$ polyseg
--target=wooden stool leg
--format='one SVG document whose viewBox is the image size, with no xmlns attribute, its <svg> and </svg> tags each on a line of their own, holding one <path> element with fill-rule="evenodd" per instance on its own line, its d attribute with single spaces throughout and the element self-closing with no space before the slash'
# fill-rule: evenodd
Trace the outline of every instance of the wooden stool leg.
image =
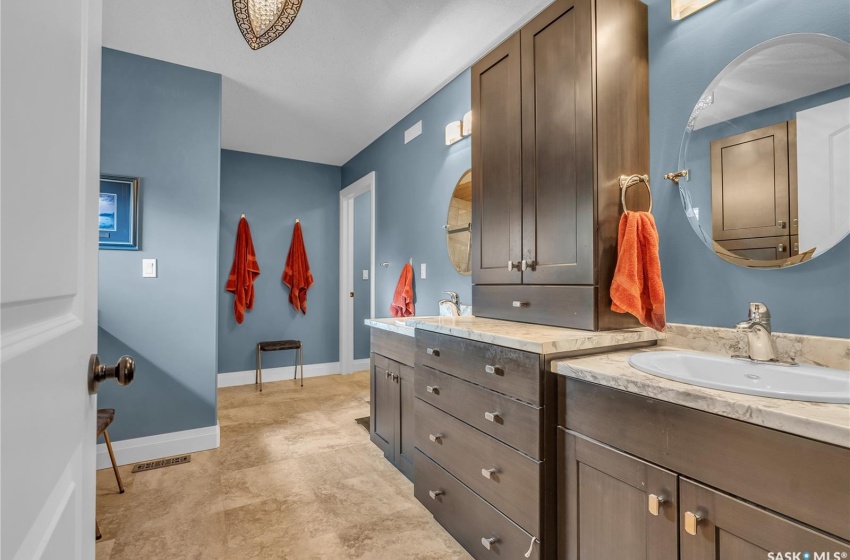
<svg viewBox="0 0 850 560">
<path fill-rule="evenodd" d="M 301 380 L 301 387 L 303 388 L 304 381 L 303 360 L 303 346 L 297 350 L 300 358 Z"/>
<path fill-rule="evenodd" d="M 96 530 L 95 537 L 96 535 L 96 540 L 100 540 L 102 537 L 101 531 L 100 531 L 98 523 L 96 519 Z"/>
<path fill-rule="evenodd" d="M 255 384 L 259 384 L 259 389 L 261 393 L 263 389 L 262 384 L 262 376 L 261 355 L 261 351 L 260 346 L 258 343 L 256 353 L 256 364 L 257 368 Z"/>
<path fill-rule="evenodd" d="M 119 489 L 119 493 L 123 494 L 125 492 L 119 472 L 118 468 L 111 444 L 110 438 L 109 438 L 107 430 L 104 430 L 103 434 L 112 465 Z"/>
</svg>

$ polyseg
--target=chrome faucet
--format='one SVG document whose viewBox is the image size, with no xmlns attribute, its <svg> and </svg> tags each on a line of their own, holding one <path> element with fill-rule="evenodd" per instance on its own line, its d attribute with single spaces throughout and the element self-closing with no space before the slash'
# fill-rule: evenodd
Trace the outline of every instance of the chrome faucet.
<svg viewBox="0 0 850 560">
<path fill-rule="evenodd" d="M 748 347 L 748 356 L 735 355 L 731 357 L 739 359 L 746 359 L 756 362 L 767 362 L 779 365 L 797 365 L 793 362 L 784 362 L 777 359 L 778 351 L 776 343 L 772 336 L 770 312 L 765 304 L 755 302 L 749 304 L 748 319 L 737 324 L 736 330 L 747 333 Z"/>
<path fill-rule="evenodd" d="M 453 316 L 460 316 L 460 309 L 459 296 L 456 292 L 450 291 L 445 291 L 442 293 L 449 295 L 450 299 L 449 300 L 443 299 L 438 302 L 439 307 L 442 307 L 444 304 L 450 306 L 451 311 Z"/>
</svg>

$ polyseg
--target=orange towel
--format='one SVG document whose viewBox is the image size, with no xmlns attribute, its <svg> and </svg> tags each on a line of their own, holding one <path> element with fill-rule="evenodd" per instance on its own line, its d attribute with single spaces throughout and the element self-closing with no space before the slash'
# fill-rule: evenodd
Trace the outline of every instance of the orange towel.
<svg viewBox="0 0 850 560">
<path fill-rule="evenodd" d="M 239 325 L 244 321 L 245 311 L 253 308 L 254 300 L 254 288 L 253 283 L 260 274 L 260 270 L 254 249 L 250 229 L 247 221 L 244 216 L 240 220 L 237 231 L 234 253 L 234 258 L 228 280 L 226 284 L 226 290 L 234 293 L 234 312 L 236 321 Z"/>
<path fill-rule="evenodd" d="M 665 327 L 665 298 L 658 249 L 658 235 L 653 216 L 647 212 L 625 212 L 621 218 L 618 239 L 618 259 L 610 293 L 612 300 L 611 309 L 616 312 L 633 314 L 643 325 L 662 331 Z"/>
<path fill-rule="evenodd" d="M 300 222 L 296 221 L 289 251 L 281 281 L 290 288 L 289 301 L 296 310 L 306 315 L 306 308 L 307 292 L 314 280 L 310 269 Z"/>
<path fill-rule="evenodd" d="M 393 317 L 409 317 L 415 314 L 413 286 L 413 279 L 414 273 L 413 266 L 408 262 L 403 268 L 402 272 L 399 279 L 390 308 L 390 312 Z"/>
</svg>

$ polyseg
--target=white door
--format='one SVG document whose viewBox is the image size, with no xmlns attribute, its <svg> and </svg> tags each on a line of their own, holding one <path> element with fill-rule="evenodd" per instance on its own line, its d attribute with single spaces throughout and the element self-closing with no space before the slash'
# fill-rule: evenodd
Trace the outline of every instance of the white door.
<svg viewBox="0 0 850 560">
<path fill-rule="evenodd" d="M 797 146 L 799 244 L 800 253 L 816 247 L 815 255 L 819 254 L 841 241 L 850 229 L 850 98 L 845 98 L 797 113 Z"/>
<path fill-rule="evenodd" d="M 0 257 L 2 264 L 0 279 L 0 472 L 0 555 L 5 560 L 94 559 L 95 437 L 96 398 L 87 389 L 88 356 L 96 351 L 99 163 L 101 0 L 3 0 L 0 15 Z"/>
<path fill-rule="evenodd" d="M 364 325 L 364 319 L 375 317 L 374 303 L 375 241 L 375 173 L 371 172 L 340 192 L 340 373 L 345 374 L 369 368 L 369 328 Z"/>
</svg>

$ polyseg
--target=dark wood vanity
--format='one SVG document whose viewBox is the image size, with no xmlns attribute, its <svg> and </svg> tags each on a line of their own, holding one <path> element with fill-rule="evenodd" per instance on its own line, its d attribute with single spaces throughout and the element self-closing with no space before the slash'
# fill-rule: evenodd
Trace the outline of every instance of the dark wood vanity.
<svg viewBox="0 0 850 560">
<path fill-rule="evenodd" d="M 637 0 L 558 0 L 472 67 L 472 97 L 473 123 L 472 146 L 473 192 L 472 248 L 473 305 L 477 316 L 592 330 L 607 330 L 638 326 L 633 317 L 612 312 L 608 291 L 614 273 L 620 205 L 619 176 L 647 173 L 649 161 L 647 7 Z M 646 189 L 629 189 L 629 208 L 648 208 Z"/>
<path fill-rule="evenodd" d="M 635 394 L 566 377 L 559 377 L 558 480 L 559 558 L 572 560 L 610 558 L 705 560 L 765 560 L 769 552 L 828 552 L 831 560 L 834 553 L 850 553 L 850 449 L 821 442 Z"/>
</svg>

